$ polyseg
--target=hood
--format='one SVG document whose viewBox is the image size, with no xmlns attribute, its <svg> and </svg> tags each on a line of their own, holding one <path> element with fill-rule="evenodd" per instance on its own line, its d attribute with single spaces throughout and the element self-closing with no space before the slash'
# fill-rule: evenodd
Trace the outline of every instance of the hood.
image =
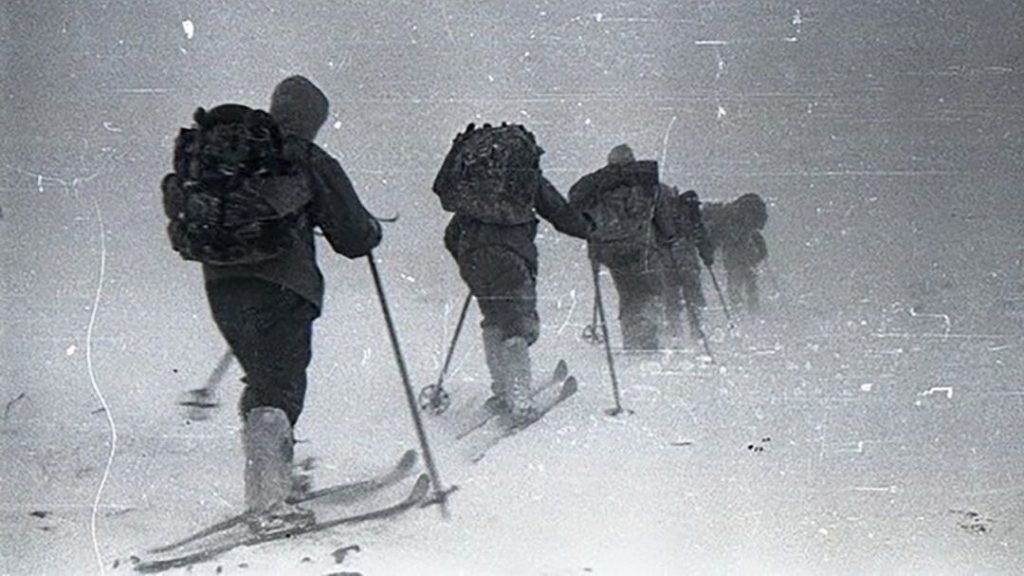
<svg viewBox="0 0 1024 576">
<path fill-rule="evenodd" d="M 312 141 L 328 117 L 329 102 L 325 94 L 304 76 L 290 76 L 279 83 L 272 94 L 270 112 L 280 127 L 284 134 L 297 136 Z"/>
<path fill-rule="evenodd" d="M 607 159 L 607 165 L 622 165 L 634 162 L 635 158 L 632 149 L 626 144 L 621 144 L 614 147 L 609 153 Z"/>
<path fill-rule="evenodd" d="M 752 193 L 748 193 L 743 195 L 733 202 L 733 206 L 740 221 L 743 226 L 749 229 L 763 229 L 767 220 L 767 215 L 766 204 L 760 196 Z"/>
</svg>

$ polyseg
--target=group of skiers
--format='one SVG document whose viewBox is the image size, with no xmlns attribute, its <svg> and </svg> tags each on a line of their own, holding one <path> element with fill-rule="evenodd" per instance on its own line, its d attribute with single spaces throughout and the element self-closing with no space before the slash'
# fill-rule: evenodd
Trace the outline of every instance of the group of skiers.
<svg viewBox="0 0 1024 576">
<path fill-rule="evenodd" d="M 622 144 L 609 151 L 606 166 L 583 177 L 570 188 L 569 202 L 595 220 L 596 228 L 588 238 L 588 253 L 596 276 L 599 265 L 608 268 L 617 291 L 623 348 L 627 350 L 657 350 L 671 339 L 683 337 L 682 316 L 686 317 L 690 334 L 695 339 L 703 339 L 702 313 L 707 304 L 702 287 L 701 264 L 710 269 L 716 253 L 720 251 L 726 271 L 730 305 L 757 313 L 759 306 L 756 268 L 768 255 L 761 231 L 768 219 L 764 201 L 757 194 L 747 194 L 730 203 L 702 203 L 693 189 L 683 193 L 659 181 L 656 161 L 636 161 L 630 146 Z"/>
<path fill-rule="evenodd" d="M 186 259 L 201 262 L 212 317 L 245 372 L 245 387 L 239 403 L 245 456 L 245 504 L 255 531 L 314 522 L 311 511 L 287 502 L 293 487 L 293 429 L 303 409 L 313 321 L 321 314 L 324 284 L 314 252 L 314 229 L 320 229 L 333 250 L 351 259 L 369 255 L 381 240 L 380 224 L 364 207 L 340 164 L 313 142 L 328 116 L 328 98 L 308 79 L 295 75 L 280 82 L 272 93 L 269 114 L 232 103 L 196 112 L 192 128 L 182 129 L 175 146 L 174 171 L 161 183 L 172 246 Z M 681 336 L 684 313 L 692 336 L 702 336 L 701 311 L 706 305 L 701 286 L 701 264 L 710 267 L 718 250 L 725 265 L 730 302 L 757 311 L 756 267 L 767 255 L 761 231 L 767 219 L 763 200 L 751 193 L 731 203 L 702 205 L 693 190 L 682 193 L 660 181 L 655 161 L 637 161 L 626 144 L 611 149 L 606 166 L 580 179 L 564 198 L 543 175 L 538 161 L 543 152 L 532 134 L 520 125 L 470 125 L 456 137 L 432 186 L 444 209 L 454 213 L 442 239 L 482 313 L 482 340 L 493 391 L 484 408 L 522 423 L 538 417 L 530 399 L 534 385 L 528 348 L 540 337 L 535 294 L 539 260 L 535 240 L 539 215 L 561 232 L 586 241 L 596 280 L 599 266 L 608 268 L 617 291 L 623 346 L 628 349 L 656 350 L 664 336 Z"/>
</svg>

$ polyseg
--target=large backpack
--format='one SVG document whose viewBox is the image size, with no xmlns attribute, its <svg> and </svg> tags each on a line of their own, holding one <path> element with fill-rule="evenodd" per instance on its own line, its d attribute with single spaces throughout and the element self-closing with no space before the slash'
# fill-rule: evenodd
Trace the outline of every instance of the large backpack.
<svg viewBox="0 0 1024 576">
<path fill-rule="evenodd" d="M 470 124 L 465 132 L 457 138 L 434 184 L 433 190 L 440 198 L 444 210 L 466 215 L 487 223 L 509 225 L 524 223 L 534 219 L 534 202 L 541 180 L 539 160 L 544 151 L 536 144 L 533 134 L 520 125 L 503 123 L 500 127 L 486 124 L 479 129 Z"/>
<path fill-rule="evenodd" d="M 185 259 L 212 265 L 252 264 L 277 257 L 296 241 L 301 212 L 281 214 L 266 199 L 269 178 L 296 174 L 296 170 L 284 158 L 281 132 L 272 117 L 266 112 L 235 104 L 225 104 L 207 111 L 199 107 L 193 116 L 195 123 L 191 128 L 182 128 L 176 141 L 174 155 L 174 172 L 167 175 L 162 182 L 165 210 L 170 220 L 168 231 L 173 249 Z M 274 182 L 302 182 L 301 178 L 278 179 Z"/>
<path fill-rule="evenodd" d="M 589 238 L 590 243 L 648 243 L 651 239 L 654 214 L 659 192 L 657 161 L 639 161 L 623 166 L 610 166 L 604 170 L 616 173 L 608 175 L 615 184 L 592 191 L 591 197 L 587 199 L 585 211 L 594 219 L 596 226 Z"/>
</svg>

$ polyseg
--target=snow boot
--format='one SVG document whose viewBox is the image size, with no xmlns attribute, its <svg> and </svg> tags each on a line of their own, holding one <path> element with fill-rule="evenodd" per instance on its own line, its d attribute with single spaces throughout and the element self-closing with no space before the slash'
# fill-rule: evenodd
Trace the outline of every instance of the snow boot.
<svg viewBox="0 0 1024 576">
<path fill-rule="evenodd" d="M 531 362 L 529 354 L 529 345 L 524 337 L 513 337 L 502 341 L 502 374 L 507 385 L 504 394 L 507 410 L 516 424 L 526 423 L 536 418 L 536 410 L 532 402 L 532 379 Z"/>
<path fill-rule="evenodd" d="M 500 329 L 485 326 L 483 330 L 483 343 L 486 363 L 492 380 L 491 386 L 492 394 L 484 403 L 484 409 L 493 414 L 503 413 L 508 411 L 505 394 L 508 385 L 506 371 L 503 370 L 504 360 L 502 336 Z"/>
<path fill-rule="evenodd" d="M 245 470 L 245 503 L 249 518 L 249 526 L 254 532 L 265 533 L 312 524 L 315 520 L 312 511 L 286 502 L 293 489 L 292 465 L 294 444 L 291 425 L 285 412 L 278 408 L 260 407 L 249 411 L 246 416 L 243 443 L 246 461 Z"/>
</svg>

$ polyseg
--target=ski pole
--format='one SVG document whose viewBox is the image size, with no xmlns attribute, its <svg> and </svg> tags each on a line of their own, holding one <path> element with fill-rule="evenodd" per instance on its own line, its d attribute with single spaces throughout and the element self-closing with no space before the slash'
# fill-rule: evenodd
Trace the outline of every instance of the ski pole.
<svg viewBox="0 0 1024 576">
<path fill-rule="evenodd" d="M 715 363 L 714 356 L 711 350 L 708 339 L 705 332 L 700 324 L 699 314 L 696 311 L 694 304 L 688 300 L 686 302 L 687 313 L 689 317 L 690 324 L 696 331 L 703 344 L 705 350 L 712 363 Z"/>
<path fill-rule="evenodd" d="M 700 210 L 700 200 L 695 190 L 687 190 L 680 198 L 683 203 L 683 209 L 689 222 L 699 254 L 709 273 L 725 314 L 730 331 L 735 327 L 718 282 L 711 265 L 714 246 L 710 243 L 707 229 L 704 224 L 702 214 Z"/>
<path fill-rule="evenodd" d="M 450 397 L 443 387 L 443 382 L 447 372 L 472 299 L 472 293 L 468 292 L 465 298 L 455 330 L 448 348 L 441 372 L 435 385 L 426 386 L 420 391 L 419 404 L 424 411 L 433 415 L 440 415 L 450 407 Z"/>
<path fill-rule="evenodd" d="M 189 390 L 184 400 L 179 401 L 179 405 L 189 407 L 189 419 L 198 421 L 207 419 L 209 416 L 206 410 L 218 407 L 219 403 L 216 398 L 217 388 L 223 379 L 234 358 L 232 351 L 229 347 L 223 354 L 208 378 L 205 386 Z"/>
<path fill-rule="evenodd" d="M 615 416 L 623 412 L 632 413 L 632 411 L 623 409 L 621 403 L 618 383 L 614 367 L 614 362 L 611 347 L 606 318 L 601 295 L 599 275 L 599 263 L 595 260 L 591 259 L 591 263 L 595 294 L 595 302 L 599 316 L 607 362 L 612 385 L 613 396 L 615 403 L 615 407 L 604 411 L 611 416 Z"/>
<path fill-rule="evenodd" d="M 368 254 L 368 261 L 387 328 L 389 337 L 403 383 L 404 389 L 414 425 L 434 491 L 433 500 L 439 504 L 443 518 L 449 519 L 446 501 L 448 495 L 454 488 L 443 489 L 427 439 L 424 427 L 417 407 L 416 400 L 399 344 L 395 327 L 389 309 L 374 255 L 371 250 Z"/>
<path fill-rule="evenodd" d="M 697 312 L 691 298 L 692 294 L 688 294 L 686 287 L 685 280 L 681 280 L 683 287 L 683 294 L 687 314 L 688 324 L 691 328 L 696 331 L 698 336 L 701 340 L 704 348 L 712 363 L 714 363 L 714 357 L 710 347 L 708 339 L 700 321 L 700 316 Z M 667 251 L 668 257 L 674 272 L 683 267 L 678 262 L 675 252 L 670 245 Z M 675 298 L 676 292 L 669 296 Z"/>
<path fill-rule="evenodd" d="M 230 366 L 234 357 L 232 352 L 229 347 L 224 352 L 210 376 L 204 388 L 212 391 L 217 387 L 222 380 L 227 370 Z"/>
<path fill-rule="evenodd" d="M 598 327 L 598 304 L 595 298 L 592 313 L 592 322 L 584 328 L 581 335 L 584 340 L 593 344 L 599 344 L 603 341 L 601 335 L 597 333 Z"/>
<path fill-rule="evenodd" d="M 718 296 L 728 323 L 730 331 L 736 327 L 731 317 L 729 310 L 713 269 L 710 265 L 705 265 L 710 275 L 717 294 Z"/>
</svg>

